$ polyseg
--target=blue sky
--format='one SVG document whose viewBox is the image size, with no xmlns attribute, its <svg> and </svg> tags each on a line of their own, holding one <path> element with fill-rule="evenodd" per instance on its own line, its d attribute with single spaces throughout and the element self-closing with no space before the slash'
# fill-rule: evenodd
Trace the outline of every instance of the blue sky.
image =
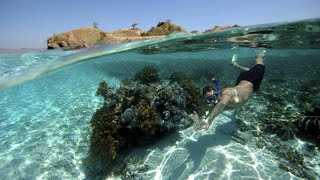
<svg viewBox="0 0 320 180">
<path fill-rule="evenodd" d="M 101 30 L 108 31 L 112 31 L 117 29 L 130 27 L 133 22 L 139 22 L 139 28 L 147 30 L 156 25 L 158 21 L 170 19 L 174 23 L 180 25 L 189 31 L 194 30 L 203 31 L 217 25 L 221 26 L 238 24 L 242 26 L 287 21 L 291 21 L 311 18 L 320 17 L 320 0 L 269 0 L 267 1 L 257 0 L 170 0 L 81 0 L 0 0 L 0 48 L 46 48 L 46 40 L 49 36 L 74 29 L 86 26 L 92 26 L 93 22 L 98 22 Z"/>
</svg>

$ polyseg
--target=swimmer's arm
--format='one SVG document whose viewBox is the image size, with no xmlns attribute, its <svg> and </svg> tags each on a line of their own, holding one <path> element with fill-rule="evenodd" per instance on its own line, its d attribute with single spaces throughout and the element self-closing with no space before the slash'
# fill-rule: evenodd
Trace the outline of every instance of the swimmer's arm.
<svg viewBox="0 0 320 180">
<path fill-rule="evenodd" d="M 207 118 L 206 119 L 208 123 L 209 127 L 210 125 L 216 116 L 222 112 L 225 108 L 231 99 L 232 97 L 232 95 L 228 93 L 224 93 L 219 101 L 214 107 Z"/>
</svg>

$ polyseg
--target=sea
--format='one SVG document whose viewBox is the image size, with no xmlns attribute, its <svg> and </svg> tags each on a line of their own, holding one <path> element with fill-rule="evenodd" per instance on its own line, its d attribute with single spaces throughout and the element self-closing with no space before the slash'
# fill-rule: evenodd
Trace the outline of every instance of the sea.
<svg viewBox="0 0 320 180">
<path fill-rule="evenodd" d="M 0 54 L 0 179 L 148 179 L 161 180 L 248 179 L 320 179 L 320 150 L 319 146 L 320 116 L 319 112 L 320 102 L 320 18 L 288 22 L 280 22 L 247 26 L 210 33 L 174 33 L 166 37 L 116 45 L 103 45 L 93 48 L 70 51 L 58 50 L 39 51 L 26 53 Z M 172 133 L 146 146 L 130 147 L 124 150 L 111 163 L 105 164 L 92 162 L 88 163 L 88 156 L 90 149 L 90 138 L 92 131 L 91 120 L 95 112 L 103 106 L 104 98 L 95 94 L 100 82 L 105 81 L 111 89 L 118 89 L 122 80 L 133 78 L 137 72 L 146 66 L 152 66 L 158 69 L 162 79 L 174 72 L 187 74 L 198 88 L 212 84 L 211 77 L 215 76 L 219 81 L 221 88 L 234 86 L 240 71 L 231 64 L 232 56 L 236 55 L 238 64 L 249 68 L 255 65 L 255 55 L 265 53 L 265 75 L 259 90 L 255 92 L 247 103 L 235 110 L 225 111 L 216 117 L 208 130 L 198 130 L 193 126 Z"/>
</svg>

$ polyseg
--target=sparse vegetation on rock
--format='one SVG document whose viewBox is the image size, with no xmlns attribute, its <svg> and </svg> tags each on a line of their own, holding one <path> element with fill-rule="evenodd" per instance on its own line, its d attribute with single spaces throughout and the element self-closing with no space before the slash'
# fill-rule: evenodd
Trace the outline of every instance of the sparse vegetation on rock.
<svg viewBox="0 0 320 180">
<path fill-rule="evenodd" d="M 131 25 L 132 29 L 136 28 L 137 24 L 138 25 L 140 24 L 136 22 Z"/>
<path fill-rule="evenodd" d="M 99 24 L 98 22 L 93 22 L 93 26 L 94 28 L 98 28 Z"/>
</svg>

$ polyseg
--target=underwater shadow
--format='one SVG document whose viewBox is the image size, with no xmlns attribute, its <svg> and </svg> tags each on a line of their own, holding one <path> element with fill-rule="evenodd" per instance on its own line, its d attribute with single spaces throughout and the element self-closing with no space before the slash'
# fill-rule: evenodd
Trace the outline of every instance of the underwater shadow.
<svg viewBox="0 0 320 180">
<path fill-rule="evenodd" d="M 205 155 L 206 151 L 208 148 L 220 145 L 224 146 L 225 145 L 229 144 L 232 138 L 232 134 L 238 129 L 238 125 L 234 116 L 234 115 L 230 116 L 225 113 L 221 113 L 226 116 L 231 119 L 231 120 L 226 123 L 216 126 L 214 134 L 206 134 L 200 137 L 199 137 L 197 141 L 191 141 L 187 142 L 184 148 L 189 151 L 189 156 L 179 167 L 174 170 L 173 169 L 173 174 L 167 179 L 179 179 L 187 167 L 186 164 L 191 161 L 193 161 L 193 167 L 191 171 L 190 170 L 190 174 L 193 174 L 199 167 L 203 158 Z"/>
<path fill-rule="evenodd" d="M 110 163 L 106 163 L 100 160 L 92 162 L 89 157 L 83 160 L 83 167 L 86 180 L 92 180 L 90 179 L 99 180 L 103 180 L 114 174 L 117 176 L 120 176 L 127 172 L 126 170 L 129 164 L 135 164 L 129 160 L 134 159 L 135 161 L 144 160 L 149 154 L 151 149 L 158 149 L 161 151 L 167 147 L 172 146 L 178 141 L 182 140 L 182 136 L 179 132 L 175 132 L 161 138 L 157 141 L 143 146 L 131 147 L 125 150 L 122 150 L 116 159 L 115 159 Z"/>
</svg>

